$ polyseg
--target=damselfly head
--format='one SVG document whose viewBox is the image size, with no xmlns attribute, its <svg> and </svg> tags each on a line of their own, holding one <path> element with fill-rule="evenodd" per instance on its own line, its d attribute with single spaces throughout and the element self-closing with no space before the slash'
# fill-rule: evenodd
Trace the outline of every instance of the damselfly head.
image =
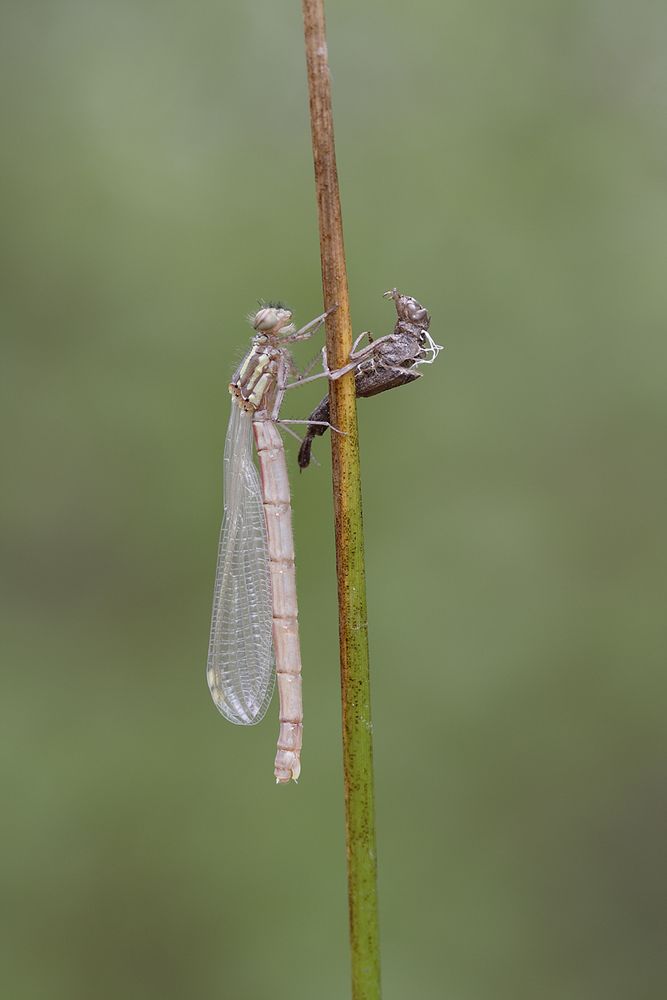
<svg viewBox="0 0 667 1000">
<path fill-rule="evenodd" d="M 253 314 L 249 318 L 251 324 L 256 331 L 261 334 L 266 334 L 270 336 L 276 336 L 280 333 L 290 332 L 287 328 L 291 325 L 292 311 L 282 305 L 270 303 L 266 305 L 263 305 Z"/>
</svg>

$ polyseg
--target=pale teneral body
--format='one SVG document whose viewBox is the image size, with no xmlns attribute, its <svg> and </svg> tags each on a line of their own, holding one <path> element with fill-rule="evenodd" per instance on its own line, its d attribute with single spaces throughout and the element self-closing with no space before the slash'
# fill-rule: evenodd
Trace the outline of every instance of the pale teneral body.
<svg viewBox="0 0 667 1000">
<path fill-rule="evenodd" d="M 268 708 L 276 677 L 280 702 L 280 726 L 274 773 L 279 784 L 299 779 L 302 726 L 301 664 L 290 495 L 284 447 L 276 424 L 285 391 L 307 379 L 287 383 L 292 366 L 287 344 L 310 336 L 325 321 L 326 313 L 295 333 L 290 321 L 292 313 L 283 307 L 270 305 L 260 309 L 250 320 L 256 332 L 251 349 L 231 380 L 232 408 L 224 451 L 224 510 L 217 565 L 206 677 L 212 697 L 219 711 L 234 724 L 251 725 L 260 721 Z M 259 477 L 252 458 L 253 436 L 259 463 Z M 310 378 L 328 377 L 326 372 Z"/>
</svg>

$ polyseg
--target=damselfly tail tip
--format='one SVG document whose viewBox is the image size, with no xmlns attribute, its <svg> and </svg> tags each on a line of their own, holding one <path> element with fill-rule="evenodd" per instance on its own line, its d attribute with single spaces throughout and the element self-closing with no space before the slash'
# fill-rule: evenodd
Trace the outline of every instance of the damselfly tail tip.
<svg viewBox="0 0 667 1000">
<path fill-rule="evenodd" d="M 294 751 L 279 749 L 277 752 L 274 773 L 277 784 L 286 784 L 291 780 L 297 783 L 300 775 L 301 765 L 298 753 Z"/>
<path fill-rule="evenodd" d="M 298 778 L 293 774 L 278 777 L 277 776 L 275 780 L 277 785 L 284 784 L 289 784 L 291 780 L 298 785 Z"/>
</svg>

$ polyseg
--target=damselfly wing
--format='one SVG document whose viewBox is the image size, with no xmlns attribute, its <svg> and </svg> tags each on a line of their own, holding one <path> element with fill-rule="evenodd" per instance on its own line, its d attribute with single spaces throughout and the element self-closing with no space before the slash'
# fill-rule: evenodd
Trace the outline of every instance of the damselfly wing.
<svg viewBox="0 0 667 1000">
<path fill-rule="evenodd" d="M 233 397 L 223 459 L 223 485 L 224 507 L 215 580 L 212 619 L 207 668 L 207 679 L 212 698 L 220 712 L 232 723 L 250 726 L 260 721 L 266 712 L 273 693 L 275 678 L 272 637 L 272 603 L 268 545 L 260 479 L 253 460 L 253 414 L 239 406 Z"/>
</svg>

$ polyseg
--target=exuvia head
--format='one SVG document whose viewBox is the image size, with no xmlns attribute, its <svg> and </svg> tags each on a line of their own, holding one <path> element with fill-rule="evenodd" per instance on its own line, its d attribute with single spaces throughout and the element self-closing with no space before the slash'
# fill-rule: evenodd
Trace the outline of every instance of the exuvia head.
<svg viewBox="0 0 667 1000">
<path fill-rule="evenodd" d="M 293 332 L 292 319 L 292 311 L 280 303 L 262 303 L 257 311 L 249 316 L 249 320 L 254 329 L 260 334 L 271 336 Z"/>
<path fill-rule="evenodd" d="M 404 320 L 428 330 L 430 323 L 430 317 L 428 312 L 413 296 L 403 295 L 395 288 L 384 293 L 383 297 L 394 299 L 399 320 Z"/>
</svg>

